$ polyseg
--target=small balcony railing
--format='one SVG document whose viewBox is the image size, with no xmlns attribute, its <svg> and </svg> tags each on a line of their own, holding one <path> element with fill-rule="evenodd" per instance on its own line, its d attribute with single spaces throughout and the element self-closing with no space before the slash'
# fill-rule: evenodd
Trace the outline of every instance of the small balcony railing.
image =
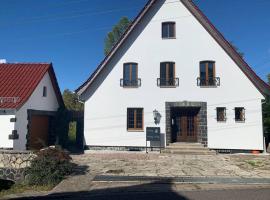
<svg viewBox="0 0 270 200">
<path fill-rule="evenodd" d="M 171 78 L 167 79 L 159 78 L 157 80 L 157 86 L 162 87 L 175 87 L 179 86 L 179 78 Z"/>
<path fill-rule="evenodd" d="M 138 79 L 132 80 L 124 79 L 120 79 L 120 86 L 123 87 L 140 87 L 141 85 L 141 80 L 139 77 Z"/>
<path fill-rule="evenodd" d="M 197 80 L 197 86 L 206 87 L 215 87 L 220 86 L 220 78 L 218 77 L 210 77 L 207 79 L 198 77 Z"/>
</svg>

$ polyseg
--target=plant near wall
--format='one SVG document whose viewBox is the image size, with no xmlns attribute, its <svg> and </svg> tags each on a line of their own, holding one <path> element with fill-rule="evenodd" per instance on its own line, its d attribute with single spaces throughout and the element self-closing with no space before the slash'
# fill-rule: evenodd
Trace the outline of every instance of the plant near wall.
<svg viewBox="0 0 270 200">
<path fill-rule="evenodd" d="M 72 173 L 73 164 L 71 162 L 71 158 L 68 154 L 68 153 L 58 148 L 54 148 L 50 147 L 49 148 L 42 150 L 38 152 L 36 158 L 32 159 L 30 167 L 26 170 L 26 181 L 28 185 L 42 186 L 51 185 L 53 186 L 57 184 L 64 179 L 64 177 Z"/>
</svg>

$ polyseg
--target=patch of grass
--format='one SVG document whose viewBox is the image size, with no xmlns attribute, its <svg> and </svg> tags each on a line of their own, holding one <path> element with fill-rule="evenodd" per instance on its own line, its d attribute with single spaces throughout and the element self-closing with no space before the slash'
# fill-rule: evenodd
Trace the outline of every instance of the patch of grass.
<svg viewBox="0 0 270 200">
<path fill-rule="evenodd" d="M 0 191 L 0 197 L 6 196 L 8 195 L 24 193 L 24 192 L 31 191 L 39 192 L 44 191 L 50 191 L 54 187 L 53 185 L 39 186 L 31 186 L 23 184 L 15 184 L 9 189 Z"/>
<path fill-rule="evenodd" d="M 258 160 L 259 161 L 253 160 L 248 160 L 245 162 L 253 167 L 262 167 L 264 165 L 262 161 Z"/>
</svg>

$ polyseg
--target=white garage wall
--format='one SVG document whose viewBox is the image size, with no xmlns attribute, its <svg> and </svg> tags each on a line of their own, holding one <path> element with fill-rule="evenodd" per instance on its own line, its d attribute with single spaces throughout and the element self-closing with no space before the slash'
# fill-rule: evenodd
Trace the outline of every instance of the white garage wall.
<svg viewBox="0 0 270 200">
<path fill-rule="evenodd" d="M 11 134 L 14 129 L 14 122 L 10 122 L 10 119 L 16 117 L 13 115 L 6 115 L 0 114 L 0 148 L 13 148 L 13 140 L 9 140 L 8 136 Z"/>
<path fill-rule="evenodd" d="M 85 117 L 84 132 L 86 145 L 113 146 L 145 146 L 145 132 L 126 132 L 126 111 L 128 107 L 144 107 L 144 126 L 154 126 L 152 111 L 156 109 L 161 113 L 162 117 L 160 126 L 162 133 L 165 133 L 165 101 L 202 101 L 208 103 L 208 140 L 210 148 L 239 149 L 263 149 L 261 101 L 264 97 L 243 73 L 234 62 L 183 5 L 179 2 L 169 0 L 159 9 L 158 3 L 141 23 L 138 28 L 134 31 L 121 49 L 114 57 L 107 67 L 82 96 L 85 101 Z M 221 86 L 217 88 L 201 88 L 197 86 L 196 80 L 199 75 L 199 63 L 203 60 L 216 60 L 216 74 L 221 80 Z M 176 64 L 176 77 L 179 77 L 180 85 L 176 88 L 161 88 L 157 87 L 156 81 L 159 76 L 160 62 L 173 60 Z M 142 79 L 142 87 L 135 89 L 125 89 L 120 87 L 119 83 L 123 75 L 123 66 L 124 62 L 138 62 L 138 77 Z M 165 21 L 176 21 L 176 39 L 165 40 L 161 38 L 161 24 Z M 246 111 L 246 123 L 235 123 L 233 109 L 238 106 L 245 107 Z M 227 107 L 228 121 L 224 123 L 217 123 L 215 107 Z"/>
<path fill-rule="evenodd" d="M 57 99 L 52 85 L 50 77 L 48 73 L 47 72 L 32 94 L 26 103 L 16 112 L 16 116 L 17 120 L 15 124 L 15 128 L 18 132 L 19 136 L 19 140 L 14 140 L 14 149 L 17 150 L 25 150 L 26 139 L 27 129 L 28 120 L 27 119 L 27 110 L 30 109 L 36 110 L 51 111 L 56 111 L 59 107 Z M 43 97 L 43 87 L 46 86 L 47 88 L 47 97 Z"/>
</svg>

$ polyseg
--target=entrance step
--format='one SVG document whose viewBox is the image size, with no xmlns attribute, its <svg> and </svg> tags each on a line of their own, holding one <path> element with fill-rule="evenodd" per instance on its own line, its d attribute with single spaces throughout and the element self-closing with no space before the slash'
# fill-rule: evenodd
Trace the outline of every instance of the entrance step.
<svg viewBox="0 0 270 200">
<path fill-rule="evenodd" d="M 216 153 L 215 151 L 211 151 L 207 148 L 202 145 L 203 144 L 197 143 L 173 143 L 168 146 L 161 152 L 165 153 L 174 154 L 191 155 L 215 155 Z"/>
</svg>

